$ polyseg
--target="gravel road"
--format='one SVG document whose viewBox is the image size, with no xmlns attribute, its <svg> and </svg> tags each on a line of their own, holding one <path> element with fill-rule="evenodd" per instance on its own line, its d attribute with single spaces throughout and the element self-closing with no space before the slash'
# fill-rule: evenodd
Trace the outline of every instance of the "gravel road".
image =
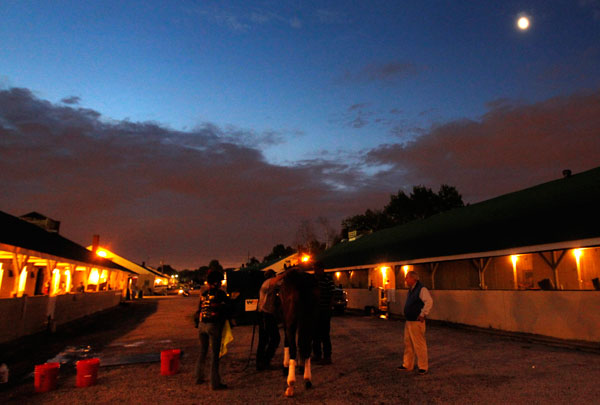
<svg viewBox="0 0 600 405">
<path fill-rule="evenodd" d="M 313 389 L 306 390 L 300 385 L 294 399 L 283 398 L 285 380 L 280 370 L 256 372 L 253 363 L 246 369 L 252 332 L 252 326 L 234 327 L 234 340 L 222 362 L 222 380 L 229 385 L 229 390 L 213 392 L 205 385 L 195 385 L 193 372 L 198 350 L 197 331 L 190 320 L 197 303 L 197 297 L 149 298 L 115 310 L 87 332 L 72 329 L 73 337 L 63 333 L 60 340 L 37 341 L 22 361 L 31 361 L 30 370 L 38 362 L 39 354 L 72 344 L 89 344 L 103 359 L 136 354 L 156 353 L 165 349 L 178 348 L 184 351 L 179 374 L 161 377 L 159 362 L 105 367 L 100 367 L 98 385 L 86 388 L 75 388 L 74 372 L 61 372 L 57 389 L 49 393 L 35 394 L 31 380 L 0 391 L 0 404 L 38 403 L 43 404 L 132 404 L 271 403 L 326 403 L 330 404 L 379 403 L 441 404 L 568 403 L 598 403 L 600 396 L 600 355 L 521 341 L 505 337 L 444 326 L 429 325 L 427 332 L 430 360 L 430 373 L 424 376 L 396 371 L 396 366 L 401 365 L 403 322 L 353 315 L 336 316 L 332 319 L 333 365 L 313 367 Z M 275 359 L 282 359 L 280 349 Z"/>
</svg>

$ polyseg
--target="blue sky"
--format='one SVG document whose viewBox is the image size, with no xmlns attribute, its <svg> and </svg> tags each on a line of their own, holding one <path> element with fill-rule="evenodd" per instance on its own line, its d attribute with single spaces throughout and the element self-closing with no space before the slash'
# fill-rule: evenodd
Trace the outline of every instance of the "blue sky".
<svg viewBox="0 0 600 405">
<path fill-rule="evenodd" d="M 32 92 L 30 102 L 42 100 L 57 108 L 90 109 L 101 115 L 101 121 L 123 129 L 123 123 L 142 124 L 150 122 L 167 131 L 195 138 L 210 134 L 246 148 L 276 170 L 282 167 L 299 169 L 319 167 L 326 183 L 338 190 L 362 191 L 360 209 L 383 203 L 389 194 L 418 182 L 434 188 L 441 183 L 459 184 L 466 198 L 473 201 L 550 179 L 555 163 L 583 169 L 595 166 L 590 161 L 546 156 L 543 167 L 528 171 L 516 181 L 486 190 L 483 179 L 501 175 L 503 168 L 488 167 L 483 156 L 479 162 L 453 162 L 458 177 L 441 178 L 436 170 L 426 170 L 427 155 L 412 167 L 389 158 L 384 152 L 399 148 L 404 152 L 469 121 L 485 127 L 489 118 L 510 110 L 552 108 L 568 99 L 598 93 L 600 82 L 600 0 L 518 1 L 154 1 L 4 1 L 0 3 L 0 91 L 18 87 Z M 520 32 L 516 27 L 517 16 L 524 14 L 531 18 L 531 29 Z M 21 201 L 14 200 L 4 209 L 23 206 L 29 199 L 25 192 Z M 454 155 L 481 156 L 466 146 Z M 46 208 L 62 214 L 57 205 Z M 331 217 L 334 225 L 341 214 Z M 334 171 L 336 178 L 324 178 Z"/>
<path fill-rule="evenodd" d="M 322 151 L 355 151 L 414 136 L 414 129 L 458 118 L 476 119 L 486 111 L 486 103 L 502 97 L 530 102 L 567 92 L 598 85 L 597 66 L 600 61 L 596 45 L 599 36 L 598 3 L 590 1 L 416 2 L 369 1 L 361 2 L 198 1 L 179 2 L 145 1 L 140 2 L 8 1 L 2 3 L 0 67 L 5 85 L 30 88 L 45 99 L 56 102 L 67 96 L 79 96 L 84 106 L 98 110 L 107 119 L 153 120 L 176 129 L 191 129 L 206 122 L 263 133 L 272 131 L 282 135 L 285 143 L 263 149 L 271 161 L 294 161 L 315 156 Z M 552 80 L 551 71 L 571 68 L 589 51 L 596 57 L 565 80 Z M 516 18 L 521 12 L 532 17 L 531 29 L 523 33 L 515 29 Z"/>
</svg>

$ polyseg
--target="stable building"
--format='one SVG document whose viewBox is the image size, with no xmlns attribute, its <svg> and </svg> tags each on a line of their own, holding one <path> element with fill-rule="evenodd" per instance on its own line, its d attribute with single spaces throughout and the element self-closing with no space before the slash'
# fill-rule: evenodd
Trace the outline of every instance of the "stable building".
<svg viewBox="0 0 600 405">
<path fill-rule="evenodd" d="M 117 264 L 136 273 L 131 279 L 131 289 L 137 291 L 141 291 L 143 295 L 151 295 L 161 293 L 166 293 L 166 287 L 169 285 L 170 277 L 144 264 L 138 264 L 123 257 L 115 253 L 104 247 L 91 245 L 86 248 L 94 252 L 98 256 L 108 259 Z"/>
<path fill-rule="evenodd" d="M 404 278 L 409 269 L 416 271 L 424 285 L 430 289 L 436 302 L 430 318 L 487 328 L 549 336 L 556 338 L 600 342 L 600 237 L 600 167 L 577 175 L 568 175 L 560 179 L 413 222 L 366 235 L 354 241 L 341 243 L 328 250 L 319 258 L 333 275 L 334 282 L 348 290 L 349 308 L 380 307 L 401 315 L 406 294 Z"/>
<path fill-rule="evenodd" d="M 40 331 L 116 305 L 120 302 L 130 280 L 136 273 L 110 261 L 97 256 L 82 246 L 65 238 L 58 234 L 58 222 L 37 213 L 28 214 L 21 219 L 0 211 L 0 342 L 6 341 L 28 334 Z"/>
</svg>

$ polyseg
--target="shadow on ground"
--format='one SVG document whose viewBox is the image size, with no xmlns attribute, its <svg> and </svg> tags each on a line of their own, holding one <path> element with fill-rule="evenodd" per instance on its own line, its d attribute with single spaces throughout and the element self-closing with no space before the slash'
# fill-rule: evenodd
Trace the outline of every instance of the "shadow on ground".
<svg viewBox="0 0 600 405">
<path fill-rule="evenodd" d="M 0 390 L 4 390 L 12 386 L 25 382 L 34 369 L 35 365 L 44 363 L 69 346 L 91 346 L 92 352 L 99 352 L 108 344 L 131 331 L 157 310 L 158 302 L 153 300 L 139 300 L 141 301 L 124 302 L 113 308 L 60 326 L 55 333 L 44 332 L 24 337 L 0 345 L 0 363 L 6 363 L 10 371 L 10 383 L 0 385 Z"/>
</svg>

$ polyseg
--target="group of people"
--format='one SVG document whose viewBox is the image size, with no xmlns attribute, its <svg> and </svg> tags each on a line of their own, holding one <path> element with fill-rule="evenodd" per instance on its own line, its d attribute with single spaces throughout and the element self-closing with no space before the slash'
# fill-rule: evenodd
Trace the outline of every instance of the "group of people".
<svg viewBox="0 0 600 405">
<path fill-rule="evenodd" d="M 216 271 L 208 273 L 206 286 L 201 290 L 199 306 L 195 318 L 200 340 L 200 354 L 196 367 L 196 383 L 201 384 L 206 381 L 205 371 L 209 348 L 211 349 L 210 385 L 212 390 L 222 390 L 228 387 L 220 381 L 219 362 L 223 327 L 228 317 L 229 298 L 221 288 L 222 274 Z M 419 280 L 418 272 L 409 271 L 406 276 L 406 283 L 409 288 L 404 309 L 405 322 L 404 335 L 404 350 L 403 363 L 397 369 L 406 372 L 414 369 L 416 356 L 418 374 L 428 373 L 428 357 L 425 336 L 425 321 L 433 305 L 433 300 L 428 290 Z M 277 275 L 273 270 L 266 270 L 265 279 L 259 291 L 258 314 L 259 337 L 256 358 L 256 369 L 260 371 L 272 368 L 271 362 L 281 341 L 279 329 L 281 305 L 278 298 L 278 290 L 284 274 Z M 325 273 L 322 265 L 318 262 L 313 266 L 319 292 L 318 309 L 313 338 L 313 361 L 318 364 L 327 365 L 332 363 L 332 348 L 330 334 L 331 313 L 334 285 L 331 276 Z"/>
<path fill-rule="evenodd" d="M 281 319 L 280 304 L 278 297 L 278 291 L 284 273 L 278 275 L 272 270 L 268 270 L 264 273 L 266 279 L 260 288 L 258 308 L 259 314 L 259 338 L 256 357 L 256 365 L 258 371 L 272 368 L 271 362 L 281 341 L 279 329 L 279 324 Z M 330 274 L 326 274 L 321 263 L 317 262 L 313 267 L 317 284 L 319 301 L 316 315 L 313 339 L 313 355 L 312 360 L 317 364 L 327 365 L 332 363 L 332 348 L 330 334 L 331 315 L 333 292 L 335 287 Z"/>
</svg>

